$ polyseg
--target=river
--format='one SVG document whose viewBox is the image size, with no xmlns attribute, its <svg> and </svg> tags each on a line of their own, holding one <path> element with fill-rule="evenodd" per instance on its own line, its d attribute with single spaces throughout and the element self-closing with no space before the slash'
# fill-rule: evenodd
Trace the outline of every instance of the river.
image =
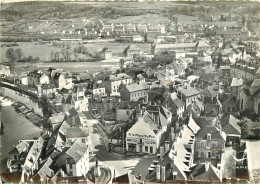
<svg viewBox="0 0 260 184">
<path fill-rule="evenodd" d="M 0 172 L 5 172 L 6 170 L 6 162 L 8 158 L 8 152 L 12 149 L 13 145 L 16 145 L 20 139 L 31 139 L 38 138 L 42 129 L 36 126 L 24 117 L 16 112 L 13 107 L 9 106 L 5 107 L 2 107 L 1 110 L 0 116 L 3 128 L 3 133 L 1 136 L 1 167 L 2 171 Z M 36 100 L 34 101 L 29 97 L 28 96 L 19 94 L 19 93 L 7 88 L 1 87 L 1 91 L 3 95 L 8 96 L 12 98 L 17 101 L 19 101 L 23 103 L 30 108 L 34 108 L 35 112 L 41 115 L 43 114 L 41 109 L 38 104 Z"/>
</svg>

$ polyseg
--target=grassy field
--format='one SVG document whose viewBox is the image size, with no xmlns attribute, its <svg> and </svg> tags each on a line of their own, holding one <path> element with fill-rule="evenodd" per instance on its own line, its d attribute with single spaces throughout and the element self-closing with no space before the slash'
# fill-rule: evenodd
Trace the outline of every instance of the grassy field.
<svg viewBox="0 0 260 184">
<path fill-rule="evenodd" d="M 18 43 L 19 46 L 16 46 L 12 47 L 14 49 L 21 48 L 23 52 L 26 57 L 30 56 L 35 57 L 39 57 L 41 61 L 46 61 L 50 60 L 51 56 L 51 52 L 53 51 L 55 52 L 63 50 L 60 48 L 55 47 L 50 44 L 40 44 L 33 42 L 24 42 L 22 43 Z M 3 46 L 0 51 L 1 59 L 2 61 L 6 61 L 6 50 L 11 47 L 9 47 Z"/>
<path fill-rule="evenodd" d="M 14 71 L 19 73 L 24 72 L 26 72 L 36 70 L 43 70 L 47 69 L 51 67 L 58 69 L 62 69 L 66 71 L 79 72 L 86 71 L 86 70 L 90 73 L 94 73 L 99 71 L 111 69 L 116 69 L 119 67 L 119 63 L 117 62 L 59 62 L 61 63 L 56 62 L 52 62 L 48 63 L 46 62 L 44 63 L 40 63 L 34 64 L 28 63 L 28 65 L 25 64 L 21 65 L 16 65 L 16 67 L 14 67 Z"/>
<path fill-rule="evenodd" d="M 145 15 L 133 16 L 120 16 L 119 18 L 113 19 L 104 19 L 105 22 L 114 23 L 124 23 L 129 22 L 139 24 L 137 23 L 156 24 L 166 24 L 168 22 L 169 18 L 158 14 L 143 14 Z"/>
</svg>

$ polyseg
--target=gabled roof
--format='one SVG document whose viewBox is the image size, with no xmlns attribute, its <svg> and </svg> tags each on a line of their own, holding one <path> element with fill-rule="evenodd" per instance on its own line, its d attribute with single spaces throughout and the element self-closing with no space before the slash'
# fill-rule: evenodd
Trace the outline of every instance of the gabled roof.
<svg viewBox="0 0 260 184">
<path fill-rule="evenodd" d="M 201 128 L 199 132 L 196 135 L 196 139 L 201 139 L 206 140 L 207 138 L 207 134 L 211 133 L 209 134 L 211 134 L 211 139 L 214 140 L 224 140 L 225 142 L 226 138 L 226 134 L 222 131 L 221 133 L 216 127 L 203 127 L 205 128 Z"/>
<path fill-rule="evenodd" d="M 8 154 L 19 154 L 23 152 L 28 151 L 29 147 L 30 146 L 28 142 L 24 141 L 22 141 L 18 144 L 10 151 L 9 152 Z"/>
<path fill-rule="evenodd" d="M 223 116 L 220 121 L 221 121 L 221 125 L 223 130 L 226 134 L 234 134 L 241 135 L 241 127 L 236 123 L 238 123 L 241 121 L 239 120 L 232 115 L 230 114 L 226 114 L 228 115 Z"/>
<path fill-rule="evenodd" d="M 117 107 L 117 109 L 133 109 L 138 106 L 139 103 L 140 105 L 140 102 L 136 101 L 122 101 Z"/>
<path fill-rule="evenodd" d="M 70 127 L 66 129 L 66 138 L 75 138 L 86 137 L 88 136 L 88 132 L 86 128 L 84 127 Z"/>
<path fill-rule="evenodd" d="M 207 182 L 218 182 L 222 181 L 221 175 L 221 171 L 212 165 L 207 163 L 201 163 L 197 165 L 196 165 L 191 168 L 192 172 L 190 174 L 188 178 L 188 180 L 200 182 L 198 181 Z"/>
</svg>

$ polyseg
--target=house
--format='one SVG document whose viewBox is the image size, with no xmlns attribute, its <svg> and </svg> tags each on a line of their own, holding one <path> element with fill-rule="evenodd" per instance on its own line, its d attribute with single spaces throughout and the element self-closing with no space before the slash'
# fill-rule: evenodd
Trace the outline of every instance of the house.
<svg viewBox="0 0 260 184">
<path fill-rule="evenodd" d="M 109 94 L 110 93 L 112 94 L 110 95 L 119 94 L 120 90 L 119 92 L 119 87 L 121 83 L 124 84 L 131 84 L 133 80 L 132 77 L 124 73 L 118 73 L 120 74 L 110 75 L 104 83 L 106 90 Z"/>
<path fill-rule="evenodd" d="M 21 166 L 24 162 L 26 158 L 27 154 L 29 151 L 31 145 L 27 142 L 23 140 L 20 140 L 17 145 L 12 148 L 8 153 L 10 159 L 8 159 L 7 163 L 10 163 L 7 165 L 9 172 L 12 172 L 10 173 L 18 171 L 21 169 Z"/>
<path fill-rule="evenodd" d="M 68 147 L 62 151 L 62 152 L 58 157 L 56 160 L 56 166 L 59 168 L 65 168 L 66 173 L 70 176 L 86 176 L 87 173 L 89 169 L 89 147 L 85 143 L 81 144 L 79 143 L 75 143 L 70 147 Z"/>
<path fill-rule="evenodd" d="M 112 23 L 104 23 L 102 26 L 101 32 L 107 34 L 111 34 L 112 33 L 114 28 L 114 24 Z"/>
<path fill-rule="evenodd" d="M 205 126 L 207 127 L 202 127 L 198 132 L 195 137 L 196 138 L 195 143 L 195 153 L 194 162 L 198 163 L 203 161 L 210 162 L 214 160 L 220 161 L 221 160 L 223 151 L 224 151 L 226 139 L 226 133 L 222 131 L 221 125 L 220 128 L 218 128 L 214 126 Z M 217 167 L 216 162 L 212 162 L 213 166 Z"/>
<path fill-rule="evenodd" d="M 60 113 L 58 114 L 54 114 L 50 117 L 49 117 L 47 121 L 43 126 L 44 129 L 47 130 L 51 131 L 52 132 L 56 130 L 61 124 L 65 119 L 65 115 L 64 113 Z"/>
<path fill-rule="evenodd" d="M 105 96 L 106 94 L 106 92 L 105 87 L 103 83 L 95 82 L 97 83 L 92 83 L 88 84 L 88 87 L 87 92 L 95 96 Z"/>
<path fill-rule="evenodd" d="M 54 84 L 50 83 L 48 84 L 44 84 L 42 88 L 42 94 L 46 96 L 50 94 L 51 93 L 55 93 L 56 89 L 56 86 Z"/>
<path fill-rule="evenodd" d="M 140 33 L 146 33 L 147 31 L 147 25 L 143 24 L 140 24 L 140 23 L 136 25 L 136 31 Z"/>
<path fill-rule="evenodd" d="M 31 72 L 27 75 L 28 79 L 27 78 L 28 82 L 28 85 L 34 87 L 36 87 L 38 85 L 48 84 L 50 81 L 49 76 L 42 72 L 43 71 L 33 70 L 35 71 Z"/>
<path fill-rule="evenodd" d="M 125 31 L 125 25 L 121 23 L 122 24 L 115 24 L 114 27 L 114 32 L 117 34 L 124 33 Z"/>
<path fill-rule="evenodd" d="M 120 102 L 116 109 L 116 118 L 117 122 L 128 122 L 133 114 L 135 110 L 135 109 L 138 105 L 139 104 L 141 103 L 137 101 L 123 101 L 121 102 Z"/>
<path fill-rule="evenodd" d="M 206 103 L 205 106 L 204 111 L 204 115 L 207 117 L 215 117 L 219 116 L 219 115 L 221 112 L 220 105 L 218 104 L 214 104 Z"/>
<path fill-rule="evenodd" d="M 255 79 L 251 84 L 251 85 L 242 89 L 239 96 L 240 96 L 239 104 L 239 108 L 241 112 L 248 110 L 251 111 L 257 115 L 260 115 L 260 79 Z"/>
<path fill-rule="evenodd" d="M 112 97 L 108 97 L 102 98 L 102 108 L 104 111 L 104 113 L 109 113 L 114 112 L 116 111 L 116 107 L 118 106 L 121 101 L 121 99 L 119 97 L 115 96 L 110 96 Z"/>
<path fill-rule="evenodd" d="M 240 144 L 241 132 L 241 128 L 238 124 L 240 121 L 232 115 L 231 114 L 227 114 L 227 115 L 222 116 L 220 120 L 223 132 L 225 132 L 227 137 L 226 140 L 226 144 L 229 145 L 233 145 Z"/>
<path fill-rule="evenodd" d="M 22 173 L 21 182 L 25 182 L 25 176 L 23 175 L 29 175 L 37 170 L 38 170 L 39 163 L 38 162 L 40 158 L 43 148 L 44 140 L 40 137 L 39 139 L 33 142 L 33 144 L 30 149 L 26 157 L 23 165 L 22 166 Z"/>
<path fill-rule="evenodd" d="M 131 83 L 133 84 L 124 85 L 122 89 L 120 91 L 120 95 L 122 100 L 127 101 L 137 101 L 144 100 L 142 101 L 147 102 L 148 98 L 149 85 L 148 87 L 147 83 Z"/>
<path fill-rule="evenodd" d="M 168 110 L 161 106 L 151 106 L 151 105 L 138 110 L 142 111 L 141 112 L 140 117 L 134 125 L 127 131 L 126 136 L 126 147 L 127 151 L 132 152 L 137 152 L 151 154 L 156 154 L 157 150 L 161 144 L 162 139 L 161 141 L 162 136 L 167 130 L 171 121 L 171 114 Z"/>
<path fill-rule="evenodd" d="M 234 113 L 238 112 L 238 101 L 237 101 L 235 96 L 226 94 L 227 93 L 220 93 L 218 97 L 218 102 L 222 111 L 223 112 L 230 113 Z"/>
<path fill-rule="evenodd" d="M 166 29 L 165 25 L 157 24 L 149 24 L 147 27 L 147 32 L 152 33 L 152 32 L 165 34 L 166 33 Z"/>
<path fill-rule="evenodd" d="M 60 72 L 56 72 L 53 77 L 53 81 L 57 89 L 58 87 L 59 89 L 66 88 L 71 88 L 72 86 L 72 78 L 68 77 L 68 79 L 65 74 L 66 73 Z"/>
<path fill-rule="evenodd" d="M 192 87 L 188 84 L 186 84 L 177 88 L 177 93 L 179 97 L 180 95 L 180 99 L 182 99 L 185 103 L 186 107 L 191 103 L 194 101 L 195 101 L 201 97 L 201 95 L 200 91 L 199 91 L 194 87 Z"/>
<path fill-rule="evenodd" d="M 201 114 L 201 110 L 195 102 L 197 102 L 195 101 L 191 103 L 186 107 L 185 115 L 186 114 L 188 115 L 191 114 L 194 116 L 200 116 Z"/>
<path fill-rule="evenodd" d="M 174 51 L 178 51 L 193 52 L 202 50 L 206 50 L 206 51 L 210 49 L 210 45 L 204 42 L 200 41 L 199 42 L 189 43 L 182 43 L 164 44 L 157 44 L 152 46 L 151 49 L 151 53 L 156 54 L 158 51 L 163 50 Z"/>
<path fill-rule="evenodd" d="M 136 82 L 139 83 L 144 83 L 145 81 L 145 77 L 141 74 L 137 74 L 136 78 Z"/>
<path fill-rule="evenodd" d="M 133 35 L 132 38 L 132 42 L 143 42 L 143 37 L 140 35 Z"/>
<path fill-rule="evenodd" d="M 165 108 L 169 110 L 172 114 L 179 117 L 183 117 L 183 116 L 185 109 L 185 102 L 183 100 L 179 99 L 176 93 L 170 93 L 172 94 L 166 99 L 165 100 L 162 104 Z"/>
<path fill-rule="evenodd" d="M 69 144 L 77 143 L 88 144 L 88 131 L 86 127 L 68 127 L 70 128 L 66 128 L 66 143 Z"/>
<path fill-rule="evenodd" d="M 137 25 L 133 24 L 129 23 L 131 24 L 126 24 L 125 27 L 125 32 L 128 33 L 132 33 L 136 32 L 136 26 Z"/>
<path fill-rule="evenodd" d="M 222 182 L 222 171 L 219 169 L 213 166 L 212 164 L 208 163 L 200 163 L 190 168 L 191 172 L 189 175 L 188 180 L 188 181 L 195 182 Z"/>
<path fill-rule="evenodd" d="M 173 169 L 173 180 L 183 181 L 187 180 L 188 176 L 188 174 L 191 170 L 190 169 L 193 165 L 194 149 L 195 139 L 195 135 L 200 129 L 200 128 L 192 118 L 190 115 L 187 125 L 183 125 L 178 133 L 176 130 L 176 136 L 169 153 L 169 156 L 172 161 L 173 165 L 172 167 Z"/>
<path fill-rule="evenodd" d="M 214 86 L 209 86 L 204 89 L 203 89 L 202 93 L 202 97 L 203 101 L 205 104 L 208 103 L 213 104 L 217 103 L 217 99 L 219 91 L 219 87 L 216 85 L 212 85 Z"/>
<path fill-rule="evenodd" d="M 124 53 L 126 57 L 141 56 L 142 56 L 143 52 L 137 45 L 132 45 L 134 44 L 130 45 L 126 48 L 125 47 Z"/>
<path fill-rule="evenodd" d="M 231 91 L 232 95 L 237 96 L 238 96 L 238 95 L 240 91 L 243 86 L 243 79 L 237 78 L 232 78 L 231 87 Z"/>
<path fill-rule="evenodd" d="M 243 64 L 239 63 L 235 63 L 235 64 L 230 65 L 230 76 L 233 78 L 240 78 L 244 80 L 245 82 L 249 82 L 254 80 L 255 79 L 259 79 L 260 77 L 260 69 L 257 65 L 255 66 L 250 66 Z"/>
</svg>

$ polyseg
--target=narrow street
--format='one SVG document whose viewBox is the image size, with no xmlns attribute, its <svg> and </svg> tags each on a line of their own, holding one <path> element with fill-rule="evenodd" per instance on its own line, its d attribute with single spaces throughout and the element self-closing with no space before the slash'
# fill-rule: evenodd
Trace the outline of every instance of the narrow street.
<svg viewBox="0 0 260 184">
<path fill-rule="evenodd" d="M 99 161 L 100 164 L 109 167 L 114 177 L 114 171 L 115 173 L 115 177 L 118 177 L 127 174 L 128 170 L 134 167 L 140 160 L 140 158 L 136 159 L 129 159 L 125 160 L 122 155 L 117 154 L 112 152 L 109 152 L 103 142 L 102 137 L 99 132 L 97 128 L 96 129 L 95 124 L 99 123 L 98 120 L 92 119 L 89 113 L 90 112 L 83 112 L 86 117 L 86 126 L 88 127 L 89 131 L 90 151 L 94 153 Z M 90 162 L 90 167 L 94 165 L 95 161 Z"/>
</svg>

